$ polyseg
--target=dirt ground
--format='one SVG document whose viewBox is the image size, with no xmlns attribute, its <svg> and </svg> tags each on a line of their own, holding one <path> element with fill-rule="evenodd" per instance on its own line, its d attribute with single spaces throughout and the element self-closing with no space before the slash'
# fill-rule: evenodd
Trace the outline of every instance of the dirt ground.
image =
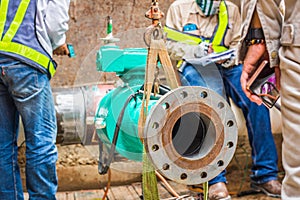
<svg viewBox="0 0 300 200">
<path fill-rule="evenodd" d="M 95 147 L 86 147 L 79 144 L 74 145 L 58 146 L 59 157 L 57 163 L 59 182 L 59 192 L 70 191 L 81 191 L 95 189 L 103 189 L 107 183 L 107 177 L 102 177 L 97 173 L 98 163 L 97 159 L 98 152 L 95 151 Z M 239 165 L 236 163 L 238 159 L 234 158 L 231 165 L 228 166 L 227 170 L 228 188 L 233 200 L 252 200 L 256 199 L 261 200 L 270 200 L 275 199 L 262 194 L 253 192 L 250 188 L 249 168 L 238 168 Z M 141 182 L 141 175 L 136 175 L 140 172 L 138 168 L 142 165 L 141 164 L 128 162 L 127 164 L 124 164 L 123 168 L 129 168 L 137 170 L 132 174 L 135 174 L 135 178 L 129 178 L 129 181 L 125 182 L 120 181 L 126 173 L 130 175 L 130 172 L 118 172 L 119 168 L 113 167 L 112 176 L 115 176 L 116 181 L 112 183 L 112 187 L 117 187 L 121 184 L 131 184 L 131 182 Z M 19 162 L 21 167 L 21 171 L 24 172 L 25 161 L 24 156 L 24 145 L 19 149 L 20 156 Z M 187 188 L 185 193 L 189 193 L 195 196 L 198 193 L 202 191 L 200 189 L 183 186 Z M 279 178 L 283 178 L 283 174 L 279 174 Z M 242 194 L 244 196 L 238 196 Z M 238 150 L 236 154 L 238 155 Z M 23 178 L 25 180 L 24 175 Z"/>
</svg>

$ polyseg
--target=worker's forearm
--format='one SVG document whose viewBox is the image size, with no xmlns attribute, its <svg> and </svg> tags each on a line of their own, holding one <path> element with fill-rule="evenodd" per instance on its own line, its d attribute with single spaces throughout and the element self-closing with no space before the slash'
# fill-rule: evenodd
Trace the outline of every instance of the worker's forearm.
<svg viewBox="0 0 300 200">
<path fill-rule="evenodd" d="M 245 63 L 255 66 L 259 59 L 263 57 L 266 51 L 266 47 L 265 44 L 257 44 L 250 46 L 248 49 L 244 62 Z M 250 72 L 252 69 L 249 71 Z"/>
</svg>

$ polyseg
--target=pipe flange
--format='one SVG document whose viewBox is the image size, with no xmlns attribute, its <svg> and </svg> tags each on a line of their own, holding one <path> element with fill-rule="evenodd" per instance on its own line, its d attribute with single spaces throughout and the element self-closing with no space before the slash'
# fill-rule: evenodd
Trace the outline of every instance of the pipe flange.
<svg viewBox="0 0 300 200">
<path fill-rule="evenodd" d="M 152 108 L 147 119 L 144 132 L 144 142 L 146 151 L 154 166 L 158 170 L 166 177 L 174 181 L 187 185 L 201 184 L 210 180 L 224 170 L 231 160 L 234 154 L 236 148 L 238 133 L 237 125 L 234 114 L 225 99 L 210 89 L 198 86 L 188 86 L 186 87 L 180 87 L 172 90 L 160 98 L 156 104 Z"/>
</svg>

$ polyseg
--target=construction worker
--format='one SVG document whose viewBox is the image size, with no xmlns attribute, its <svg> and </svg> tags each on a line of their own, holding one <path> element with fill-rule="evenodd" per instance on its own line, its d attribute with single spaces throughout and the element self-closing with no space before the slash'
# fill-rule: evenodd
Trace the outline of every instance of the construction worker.
<svg viewBox="0 0 300 200">
<path fill-rule="evenodd" d="M 19 200 L 23 199 L 22 181 L 18 164 L 18 148 L 17 144 L 19 120 L 19 116 L 21 116 L 25 132 L 26 150 L 26 186 L 30 200 L 51 200 L 56 199 L 57 183 L 58 183 L 56 171 L 57 149 L 55 144 L 57 131 L 55 109 L 49 80 L 54 74 L 57 66 L 52 57 L 52 54 L 63 55 L 68 54 L 65 32 L 68 30 L 68 17 L 69 0 L 0 0 L 0 94 L 0 179 L 0 199 L 7 200 Z"/>
<path fill-rule="evenodd" d="M 259 106 L 249 100 L 242 90 L 240 82 L 240 78 L 242 70 L 242 65 L 235 65 L 236 58 L 233 56 L 226 60 L 207 66 L 194 66 L 188 62 L 192 59 L 204 57 L 211 53 L 220 53 L 225 52 L 229 49 L 235 49 L 240 39 L 241 18 L 239 12 L 239 8 L 234 4 L 228 1 L 196 0 L 177 0 L 172 3 L 167 13 L 165 30 L 168 37 L 167 46 L 171 59 L 175 60 L 180 64 L 184 60 L 184 65 L 180 67 L 182 84 L 187 85 L 205 86 L 214 90 L 225 98 L 230 97 L 237 106 L 242 109 L 246 122 L 248 132 L 249 142 L 252 148 L 252 166 L 251 185 L 255 190 L 260 190 L 270 196 L 276 197 L 280 197 L 281 185 L 277 178 L 278 169 L 277 165 L 278 157 L 271 130 L 269 111 L 265 106 Z M 219 199 L 226 200 L 231 199 L 226 186 L 225 170 L 209 182 L 209 200 Z M 226 95 L 224 97 L 224 90 Z"/>
<path fill-rule="evenodd" d="M 280 88 L 281 101 L 282 127 L 282 134 L 283 138 L 282 149 L 282 161 L 285 172 L 285 176 L 283 180 L 282 193 L 282 199 L 287 200 L 300 199 L 300 193 L 299 189 L 300 181 L 300 160 L 299 156 L 300 151 L 299 147 L 300 135 L 300 117 L 299 100 L 300 60 L 299 56 L 300 52 L 300 43 L 299 34 L 300 26 L 299 22 L 300 12 L 300 1 L 294 0 L 285 0 L 285 7 L 284 18 L 281 17 L 279 6 L 281 0 L 267 1 L 243 1 L 243 8 L 244 14 L 242 17 L 244 22 L 242 40 L 242 45 L 240 51 L 240 60 L 244 61 L 244 66 L 241 79 L 242 87 L 249 98 L 261 105 L 262 100 L 251 94 L 245 87 L 249 76 L 252 71 L 256 69 L 256 63 L 262 56 L 267 55 L 270 65 L 275 68 L 275 72 L 277 83 L 277 87 Z M 263 41 L 254 43 L 247 47 L 246 37 L 250 34 L 247 33 L 255 30 L 261 32 Z M 258 40 L 257 36 L 251 36 L 250 40 Z"/>
</svg>

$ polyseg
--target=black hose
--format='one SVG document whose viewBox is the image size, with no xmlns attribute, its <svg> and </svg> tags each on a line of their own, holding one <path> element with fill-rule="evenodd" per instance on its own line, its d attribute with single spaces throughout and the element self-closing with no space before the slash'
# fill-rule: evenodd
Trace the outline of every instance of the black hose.
<svg viewBox="0 0 300 200">
<path fill-rule="evenodd" d="M 127 98 L 127 99 L 119 115 L 116 125 L 114 133 L 114 135 L 109 153 L 108 158 L 105 163 L 105 166 L 99 161 L 98 171 L 100 175 L 106 174 L 108 170 L 113 159 L 114 153 L 115 153 L 116 145 L 119 134 L 120 127 L 124 116 L 125 110 L 127 106 L 132 99 L 133 98 L 135 98 L 136 94 L 136 93 L 132 94 Z M 102 154 L 100 151 L 99 154 L 102 158 Z M 99 151 L 100 149 L 100 142 L 99 144 Z"/>
</svg>

